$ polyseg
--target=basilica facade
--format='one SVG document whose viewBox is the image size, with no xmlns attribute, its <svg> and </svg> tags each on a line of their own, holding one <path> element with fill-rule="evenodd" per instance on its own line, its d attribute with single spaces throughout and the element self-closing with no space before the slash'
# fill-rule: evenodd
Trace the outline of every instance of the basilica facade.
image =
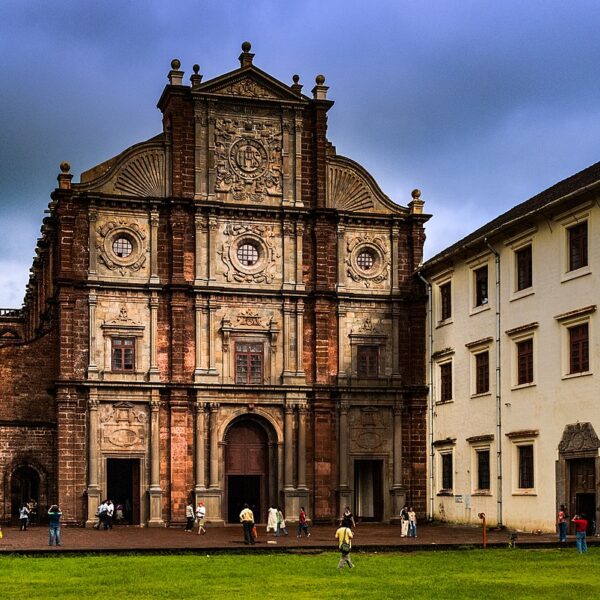
<svg viewBox="0 0 600 600">
<path fill-rule="evenodd" d="M 9 520 L 20 502 L 34 497 L 42 508 L 58 501 L 67 521 L 90 524 L 103 497 L 122 504 L 128 523 L 158 527 L 184 522 L 186 501 L 204 501 L 211 523 L 237 522 L 242 503 L 253 505 L 260 522 L 269 505 L 279 505 L 292 521 L 302 505 L 313 520 L 332 520 L 348 504 L 362 520 L 394 521 L 406 501 L 422 513 L 426 508 L 425 287 L 413 274 L 422 259 L 426 215 L 417 189 L 405 207 L 391 201 L 362 166 L 338 154 L 327 138 L 327 117 L 332 105 L 323 76 L 318 76 L 310 97 L 304 94 L 297 75 L 286 85 L 255 66 L 249 43 L 244 43 L 236 70 L 205 81 L 196 64 L 188 86 L 175 59 L 158 105 L 162 115 L 162 133 L 81 174 L 80 183 L 73 183 L 69 165 L 63 162 L 38 244 L 23 309 L 0 310 L 0 519 Z"/>
</svg>

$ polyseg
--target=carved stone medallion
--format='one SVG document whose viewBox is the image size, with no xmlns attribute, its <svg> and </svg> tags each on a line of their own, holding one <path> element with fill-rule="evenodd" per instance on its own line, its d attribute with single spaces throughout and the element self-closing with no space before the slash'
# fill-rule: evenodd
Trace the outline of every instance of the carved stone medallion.
<svg viewBox="0 0 600 600">
<path fill-rule="evenodd" d="M 146 410 L 130 403 L 124 403 L 109 405 L 102 405 L 100 413 L 101 431 L 101 445 L 106 449 L 141 450 L 145 449 L 145 441 L 147 437 L 147 414 Z"/>
<path fill-rule="evenodd" d="M 232 195 L 233 200 L 240 201 L 263 202 L 267 196 L 282 196 L 282 133 L 280 124 L 263 118 L 243 116 L 217 118 L 215 136 L 216 172 L 215 191 Z"/>
</svg>

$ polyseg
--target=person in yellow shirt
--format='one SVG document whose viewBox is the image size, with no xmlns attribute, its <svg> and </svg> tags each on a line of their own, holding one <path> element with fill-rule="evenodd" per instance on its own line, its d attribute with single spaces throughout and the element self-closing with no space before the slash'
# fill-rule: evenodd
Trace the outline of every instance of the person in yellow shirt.
<svg viewBox="0 0 600 600">
<path fill-rule="evenodd" d="M 239 516 L 241 522 L 243 527 L 244 537 L 244 544 L 255 544 L 255 540 L 253 534 L 254 522 L 254 518 L 253 513 L 248 504 L 245 504 Z"/>
<path fill-rule="evenodd" d="M 350 569 L 355 568 L 350 557 L 351 546 L 353 535 L 352 529 L 342 526 L 337 529 L 335 536 L 338 541 L 338 546 L 341 552 L 341 556 L 338 565 L 338 569 L 342 568 L 347 564 Z"/>
</svg>

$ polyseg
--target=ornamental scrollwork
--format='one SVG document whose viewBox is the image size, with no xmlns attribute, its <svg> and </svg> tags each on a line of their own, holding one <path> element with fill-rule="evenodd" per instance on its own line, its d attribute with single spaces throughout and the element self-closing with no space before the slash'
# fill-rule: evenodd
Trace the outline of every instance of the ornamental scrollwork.
<svg viewBox="0 0 600 600">
<path fill-rule="evenodd" d="M 241 116 L 217 118 L 215 126 L 215 140 L 216 172 L 215 191 L 230 194 L 235 201 L 263 202 L 267 196 L 282 196 L 282 132 L 280 124 L 262 119 L 251 120 Z"/>
</svg>

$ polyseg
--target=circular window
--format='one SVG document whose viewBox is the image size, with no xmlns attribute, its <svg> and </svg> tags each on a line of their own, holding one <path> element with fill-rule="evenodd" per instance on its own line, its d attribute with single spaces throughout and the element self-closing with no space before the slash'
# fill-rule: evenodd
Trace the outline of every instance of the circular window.
<svg viewBox="0 0 600 600">
<path fill-rule="evenodd" d="M 131 241 L 127 237 L 123 236 L 119 236 L 113 241 L 112 246 L 113 251 L 117 257 L 122 258 L 127 258 L 131 254 L 133 250 L 133 246 Z"/>
<path fill-rule="evenodd" d="M 252 243 L 244 242 L 238 247 L 237 252 L 237 257 L 239 261 L 243 266 L 250 267 L 256 265 L 259 259 L 259 251 L 257 246 Z"/>
<path fill-rule="evenodd" d="M 357 264 L 359 268 L 365 271 L 370 271 L 374 267 L 375 263 L 375 258 L 372 252 L 368 250 L 362 250 L 358 255 L 356 259 Z"/>
</svg>

